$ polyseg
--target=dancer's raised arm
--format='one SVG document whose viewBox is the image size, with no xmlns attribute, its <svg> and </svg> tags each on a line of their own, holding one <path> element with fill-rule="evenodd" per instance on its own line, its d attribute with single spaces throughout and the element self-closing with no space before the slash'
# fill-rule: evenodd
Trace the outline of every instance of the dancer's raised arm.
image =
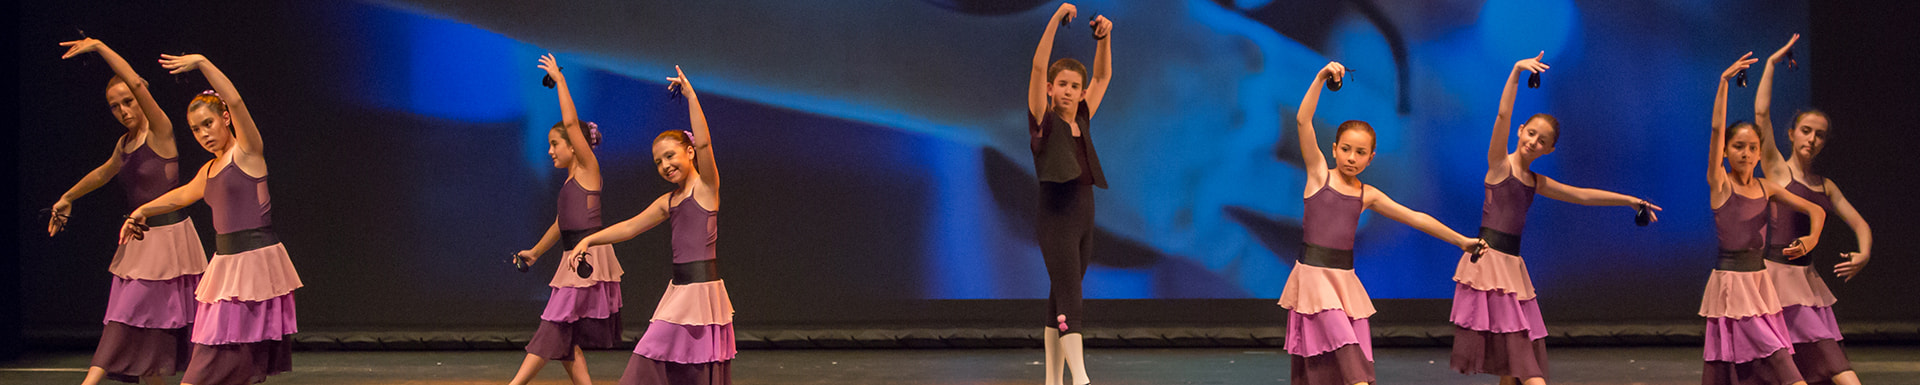
<svg viewBox="0 0 1920 385">
<path fill-rule="evenodd" d="M 1072 3 L 1063 3 L 1049 20 L 1038 44 L 1032 60 L 1029 85 L 1029 109 L 1030 115 L 1037 118 L 1043 117 L 1048 108 L 1048 71 L 1055 34 L 1063 19 L 1071 19 L 1078 10 Z"/>
<path fill-rule="evenodd" d="M 1110 84 L 1112 71 L 1111 44 L 1112 22 L 1104 16 L 1099 16 L 1089 22 L 1089 26 L 1094 30 L 1093 34 L 1098 39 L 1096 53 L 1087 86 L 1087 93 L 1084 99 L 1088 106 L 1089 117 L 1097 112 Z"/>
<path fill-rule="evenodd" d="M 263 156 L 263 142 L 259 131 L 242 97 L 228 77 L 218 68 L 203 56 L 196 54 L 177 56 L 163 54 L 160 63 L 174 75 L 197 70 L 201 72 L 225 105 L 230 116 L 235 140 L 234 146 L 245 154 L 256 156 Z"/>
<path fill-rule="evenodd" d="M 583 124 L 580 120 L 566 80 L 552 54 L 541 56 L 537 67 L 545 71 L 555 82 L 565 135 L 572 148 L 575 161 L 573 165 L 585 173 L 570 173 L 582 186 L 595 191 L 601 187 L 601 178 L 599 165 L 592 145 L 584 131 Z"/>
<path fill-rule="evenodd" d="M 1542 73 L 1550 67 L 1540 61 L 1545 56 L 1542 50 L 1536 57 L 1518 61 L 1513 66 L 1505 83 L 1493 128 L 1493 132 L 1488 149 L 1487 158 L 1490 175 L 1499 170 L 1503 173 L 1506 169 L 1505 163 L 1510 132 L 1514 129 L 1511 125 L 1511 121 L 1520 77 L 1523 72 Z"/>
<path fill-rule="evenodd" d="M 712 136 L 709 129 L 707 119 L 702 109 L 696 92 L 687 77 L 679 66 L 675 66 L 677 76 L 666 79 L 672 83 L 678 83 L 681 94 L 686 98 L 688 103 L 690 124 L 693 135 L 691 139 L 695 154 L 694 162 L 703 182 L 711 188 L 717 191 L 719 184 L 717 167 L 712 148 Z"/>
<path fill-rule="evenodd" d="M 1751 58 L 1752 53 L 1748 52 L 1720 74 L 1711 117 L 1711 136 L 1709 152 L 1709 166 L 1707 174 L 1707 181 L 1712 191 L 1713 202 L 1718 202 L 1731 192 L 1731 186 L 1727 181 L 1727 176 L 1722 166 L 1725 157 L 1726 129 L 1726 107 L 1729 79 L 1733 78 L 1738 72 L 1747 68 L 1759 60 Z"/>
<path fill-rule="evenodd" d="M 1346 68 L 1338 62 L 1330 62 L 1316 74 L 1299 105 L 1296 117 L 1296 130 L 1303 162 L 1302 166 L 1306 174 L 1307 180 L 1303 194 L 1309 196 L 1326 183 L 1327 171 L 1328 167 L 1325 156 L 1317 142 L 1313 121 L 1321 90 L 1327 80 L 1342 78 Z"/>
<path fill-rule="evenodd" d="M 124 58 L 99 40 L 88 38 L 80 40 L 59 43 L 63 46 L 69 47 L 69 51 L 63 55 L 63 59 L 70 58 L 89 52 L 97 53 L 105 61 L 115 74 L 128 88 L 146 119 L 147 125 L 145 129 L 149 134 L 149 144 L 162 149 L 175 149 L 175 143 L 171 121 L 153 97 L 147 83 Z M 111 101 L 117 103 L 123 101 Z"/>
<path fill-rule="evenodd" d="M 1761 151 L 1761 169 L 1767 178 L 1780 178 L 1778 182 L 1784 185 L 1792 177 L 1775 137 L 1771 116 L 1771 95 L 1775 65 L 1783 60 L 1793 45 L 1797 42 L 1799 35 L 1795 33 L 1787 44 L 1772 54 L 1765 62 L 1760 80 L 1757 84 L 1754 105 L 1754 124 L 1763 144 Z"/>
</svg>

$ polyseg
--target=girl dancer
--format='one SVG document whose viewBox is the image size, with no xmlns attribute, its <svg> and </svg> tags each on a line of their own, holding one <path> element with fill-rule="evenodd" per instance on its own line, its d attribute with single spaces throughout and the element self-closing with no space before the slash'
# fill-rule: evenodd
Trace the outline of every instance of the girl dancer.
<svg viewBox="0 0 1920 385">
<path fill-rule="evenodd" d="M 528 353 L 511 384 L 527 384 L 549 360 L 566 361 L 565 370 L 572 382 L 579 385 L 591 384 L 581 348 L 611 348 L 618 344 L 623 329 L 619 313 L 622 304 L 619 280 L 623 272 L 611 246 L 604 246 L 584 250 L 590 253 L 565 255 L 575 258 L 563 258 L 550 283 L 551 293 L 540 324 L 526 349 Z M 600 141 L 600 133 L 591 122 L 583 130 L 564 77 L 554 57 L 549 54 L 540 58 L 538 67 L 553 79 L 558 93 L 562 119 L 548 132 L 549 152 L 555 167 L 568 170 L 568 176 L 559 193 L 557 218 L 533 248 L 515 253 L 516 257 L 529 266 L 558 242 L 573 249 L 585 236 L 601 229 L 601 172 L 593 149 Z"/>
<path fill-rule="evenodd" d="M 652 147 L 653 159 L 659 175 L 677 188 L 659 197 L 642 213 L 584 238 L 568 255 L 594 252 L 593 248 L 606 248 L 608 244 L 625 241 L 663 222 L 670 222 L 673 276 L 619 382 L 624 385 L 657 384 L 730 384 L 730 360 L 735 357 L 735 341 L 732 323 L 733 309 L 723 282 L 717 271 L 717 214 L 720 207 L 719 180 L 707 123 L 696 94 L 683 72 L 676 66 L 677 77 L 666 78 L 688 100 L 691 133 L 677 130 L 664 132 L 655 138 Z"/>
<path fill-rule="evenodd" d="M 198 288 L 192 358 L 182 382 L 186 384 L 252 384 L 291 369 L 291 334 L 298 332 L 293 291 L 303 285 L 286 250 L 272 229 L 270 196 L 266 185 L 268 172 L 261 135 L 239 93 L 224 73 L 201 55 L 161 56 L 160 64 L 175 74 L 199 70 L 214 89 L 192 99 L 187 114 L 192 131 L 205 149 L 216 156 L 184 186 L 173 190 L 136 209 L 122 226 L 122 243 L 142 237 L 152 219 L 204 199 L 212 211 L 212 223 L 216 230 L 216 252 Z"/>
<path fill-rule="evenodd" d="M 1111 22 L 1101 15 L 1089 23 L 1098 44 L 1092 73 L 1077 60 L 1066 58 L 1048 64 L 1055 34 L 1063 21 L 1070 21 L 1078 11 L 1072 3 L 1063 3 L 1049 20 L 1032 60 L 1028 96 L 1030 145 L 1039 182 L 1038 239 L 1050 281 L 1050 291 L 1043 339 L 1046 355 L 1047 384 L 1059 384 L 1062 378 L 1060 362 L 1064 361 L 1073 374 L 1073 383 L 1079 385 L 1091 382 L 1084 369 L 1082 329 L 1083 317 L 1082 280 L 1091 258 L 1091 243 L 1094 227 L 1093 187 L 1108 188 L 1090 136 L 1090 118 L 1098 110 L 1110 83 L 1111 73 Z"/>
<path fill-rule="evenodd" d="M 1824 224 L 1825 210 L 1753 174 L 1764 143 L 1753 125 L 1741 121 L 1728 128 L 1724 122 L 1728 79 L 1758 60 L 1749 52 L 1724 71 L 1720 77 L 1712 114 L 1712 135 L 1710 143 L 1708 181 L 1711 188 L 1710 200 L 1720 251 L 1717 265 L 1708 280 L 1699 313 L 1706 319 L 1703 384 L 1805 384 L 1792 359 L 1793 348 L 1781 315 L 1781 301 L 1776 292 L 1774 279 L 1766 272 L 1763 261 L 1768 201 L 1784 204 L 1810 215 L 1811 234 L 1799 238 L 1781 252 L 1796 259 L 1815 247 Z M 1720 170 L 1723 158 L 1729 168 Z"/>
<path fill-rule="evenodd" d="M 1803 378 L 1815 383 L 1830 380 L 1835 384 L 1856 385 L 1860 383 L 1838 341 L 1842 339 L 1831 308 L 1836 299 L 1816 271 L 1811 268 L 1812 258 L 1788 258 L 1782 252 L 1795 237 L 1810 234 L 1808 216 L 1773 205 L 1765 266 L 1767 273 L 1773 277 L 1783 309 L 1782 317 L 1793 346 L 1795 364 Z M 1807 172 L 1811 163 L 1824 147 L 1829 127 L 1828 116 L 1817 110 L 1809 110 L 1796 115 L 1789 130 L 1792 155 L 1784 159 L 1777 146 L 1767 145 L 1761 150 L 1761 167 L 1769 183 L 1838 215 L 1854 230 L 1860 252 L 1840 254 L 1848 260 L 1836 266 L 1836 275 L 1849 280 L 1863 268 L 1870 257 L 1872 235 L 1867 223 L 1847 200 L 1834 181 Z M 1770 109 L 1770 98 L 1774 65 L 1781 61 L 1798 37 L 1797 33 L 1788 43 L 1768 58 L 1756 91 L 1755 120 L 1763 143 L 1773 143 Z"/>
<path fill-rule="evenodd" d="M 187 368 L 190 326 L 195 314 L 193 292 L 208 264 L 194 225 L 185 214 L 175 212 L 148 219 L 151 229 L 143 239 L 120 244 L 108 269 L 114 275 L 101 340 L 83 385 L 98 384 L 103 377 L 124 382 L 159 384 L 162 378 Z M 62 59 L 96 52 L 117 75 L 109 81 L 106 93 L 109 109 L 128 131 L 120 137 L 111 156 L 53 203 L 48 231 L 50 237 L 63 229 L 73 201 L 116 178 L 122 183 L 129 206 L 137 207 L 179 186 L 178 151 L 171 122 L 155 101 L 146 83 L 121 56 L 98 40 L 90 38 L 60 43 L 69 48 Z"/>
<path fill-rule="evenodd" d="M 1354 238 L 1361 213 L 1370 208 L 1384 216 L 1409 225 L 1472 253 L 1479 253 L 1486 245 L 1479 239 L 1467 237 L 1451 230 L 1429 215 L 1403 207 L 1372 186 L 1366 185 L 1356 177 L 1370 165 L 1376 140 L 1371 126 L 1364 122 L 1350 119 L 1339 126 L 1332 147 L 1336 162 L 1331 169 L 1315 138 L 1313 118 L 1322 85 L 1330 79 L 1340 79 L 1346 70 L 1342 64 L 1333 61 L 1319 71 L 1301 102 L 1297 116 L 1297 131 L 1307 178 L 1304 191 L 1303 249 L 1288 278 L 1279 304 L 1289 310 L 1285 348 L 1292 357 L 1291 383 L 1308 385 L 1372 383 L 1375 379 L 1367 318 L 1375 312 L 1369 297 L 1352 269 Z"/>
<path fill-rule="evenodd" d="M 1550 67 L 1540 61 L 1542 54 L 1515 63 L 1505 84 L 1487 154 L 1488 168 L 1484 180 L 1486 190 L 1480 236 L 1492 248 L 1481 256 L 1463 255 L 1457 265 L 1451 321 L 1456 325 L 1451 367 L 1465 374 L 1484 373 L 1500 375 L 1502 384 L 1526 383 L 1532 385 L 1545 384 L 1547 364 L 1542 338 L 1547 335 L 1535 298 L 1535 293 L 1523 259 L 1519 255 L 1520 233 L 1535 195 L 1588 206 L 1628 206 L 1660 211 L 1643 199 L 1607 191 L 1570 186 L 1530 171 L 1531 162 L 1554 151 L 1560 128 L 1556 119 L 1547 113 L 1535 114 L 1515 130 L 1519 139 L 1514 152 L 1507 153 L 1509 128 L 1519 77 L 1525 72 L 1542 73 Z"/>
</svg>

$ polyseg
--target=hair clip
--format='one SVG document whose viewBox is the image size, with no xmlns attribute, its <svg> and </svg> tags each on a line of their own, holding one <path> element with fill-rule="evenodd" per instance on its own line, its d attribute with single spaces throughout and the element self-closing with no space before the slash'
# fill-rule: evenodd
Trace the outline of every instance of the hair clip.
<svg viewBox="0 0 1920 385">
<path fill-rule="evenodd" d="M 557 87 L 557 82 L 549 75 L 543 75 L 542 81 L 542 85 L 547 88 L 551 89 Z M 564 67 L 557 67 L 556 71 L 564 70 Z"/>
<path fill-rule="evenodd" d="M 1342 77 L 1333 79 L 1325 85 L 1328 90 L 1338 92 L 1343 86 L 1343 79 L 1351 76 L 1351 74 L 1357 70 L 1348 68 L 1343 71 Z"/>
</svg>

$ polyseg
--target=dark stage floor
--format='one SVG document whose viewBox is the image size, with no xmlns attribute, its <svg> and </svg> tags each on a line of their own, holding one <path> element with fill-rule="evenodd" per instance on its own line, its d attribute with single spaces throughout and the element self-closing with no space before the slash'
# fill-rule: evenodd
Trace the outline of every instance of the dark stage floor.
<svg viewBox="0 0 1920 385">
<path fill-rule="evenodd" d="M 1040 349 L 941 350 L 746 350 L 734 364 L 734 380 L 741 384 L 1032 384 L 1041 381 Z M 340 352 L 295 352 L 295 371 L 270 378 L 267 384 L 499 384 L 510 379 L 524 353 L 517 351 L 480 351 Z M 1090 352 L 1087 364 L 1097 384 L 1286 384 L 1289 360 L 1277 350 L 1210 349 L 1103 349 Z M 1659 347 L 1651 348 L 1568 348 L 1551 350 L 1553 384 L 1698 384 L 1701 366 L 1699 348 Z M 1461 375 L 1447 369 L 1447 350 L 1439 348 L 1380 348 L 1375 354 L 1381 384 L 1492 384 L 1494 377 Z M 1920 346 L 1861 346 L 1848 349 L 1864 384 L 1920 384 Z M 43 353 L 0 365 L 0 384 L 67 384 L 79 382 L 90 357 L 87 352 Z M 589 351 L 589 367 L 597 384 L 615 384 L 629 354 L 624 351 Z M 557 365 L 548 365 L 535 384 L 566 384 L 566 376 Z"/>
</svg>

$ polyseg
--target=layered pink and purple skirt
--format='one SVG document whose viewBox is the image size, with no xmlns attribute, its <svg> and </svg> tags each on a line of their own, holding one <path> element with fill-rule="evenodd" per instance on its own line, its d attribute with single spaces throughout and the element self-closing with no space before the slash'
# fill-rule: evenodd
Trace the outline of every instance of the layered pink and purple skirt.
<svg viewBox="0 0 1920 385">
<path fill-rule="evenodd" d="M 1791 384 L 1802 379 L 1792 358 L 1794 351 L 1781 311 L 1782 307 L 1772 278 L 1767 271 L 1736 271 L 1715 269 L 1707 284 L 1699 314 L 1706 318 L 1703 384 Z"/>
<path fill-rule="evenodd" d="M 142 240 L 134 240 L 119 246 L 109 269 L 113 275 L 101 339 L 90 365 L 104 369 L 109 379 L 133 383 L 146 376 L 171 376 L 187 368 L 190 351 L 189 337 L 196 312 L 194 291 L 207 267 L 207 258 L 193 223 L 182 216 L 179 222 L 151 227 Z"/>
<path fill-rule="evenodd" d="M 230 254 L 216 253 L 199 285 L 197 292 L 198 306 L 192 338 L 193 346 L 192 359 L 182 383 L 201 385 L 248 384 L 263 382 L 268 376 L 291 371 L 291 335 L 298 331 L 293 291 L 303 285 L 285 247 L 269 234 L 251 239 L 269 239 L 272 244 Z"/>
<path fill-rule="evenodd" d="M 733 309 L 723 281 L 717 280 L 685 284 L 670 283 L 651 319 L 649 326 L 637 345 L 619 383 L 625 385 L 678 384 L 721 385 L 730 384 L 730 362 L 736 355 L 734 330 L 732 325 Z"/>
<path fill-rule="evenodd" d="M 575 268 L 578 262 L 571 258 L 565 260 L 550 283 L 551 294 L 542 315 L 540 325 L 526 348 L 527 353 L 551 360 L 573 361 L 575 347 L 586 349 L 609 349 L 619 345 L 623 329 L 620 313 L 623 303 L 621 292 L 620 278 L 624 273 L 610 245 L 589 246 L 587 261 L 593 268 L 592 274 L 585 278 L 579 277 Z"/>
<path fill-rule="evenodd" d="M 1793 360 L 1802 377 L 1812 383 L 1828 381 L 1834 376 L 1853 369 L 1839 342 L 1843 339 L 1831 307 L 1837 300 L 1819 275 L 1809 266 L 1780 263 L 1770 260 L 1766 260 L 1766 272 L 1772 279 L 1783 308 L 1781 314 L 1793 347 Z"/>
<path fill-rule="evenodd" d="M 1471 253 L 1464 254 L 1458 263 L 1454 280 L 1456 284 L 1450 319 L 1455 326 L 1450 366 L 1455 370 L 1467 374 L 1484 373 L 1523 379 L 1547 377 L 1548 364 L 1543 339 L 1548 335 L 1536 301 L 1536 294 L 1524 261 L 1521 257 L 1489 248 L 1476 261 Z"/>
<path fill-rule="evenodd" d="M 1314 266 L 1296 262 L 1289 276 L 1278 305 L 1289 310 L 1284 348 L 1291 357 L 1291 383 L 1309 385 L 1348 385 L 1376 380 L 1368 319 L 1375 311 L 1369 296 L 1352 270 Z"/>
</svg>

